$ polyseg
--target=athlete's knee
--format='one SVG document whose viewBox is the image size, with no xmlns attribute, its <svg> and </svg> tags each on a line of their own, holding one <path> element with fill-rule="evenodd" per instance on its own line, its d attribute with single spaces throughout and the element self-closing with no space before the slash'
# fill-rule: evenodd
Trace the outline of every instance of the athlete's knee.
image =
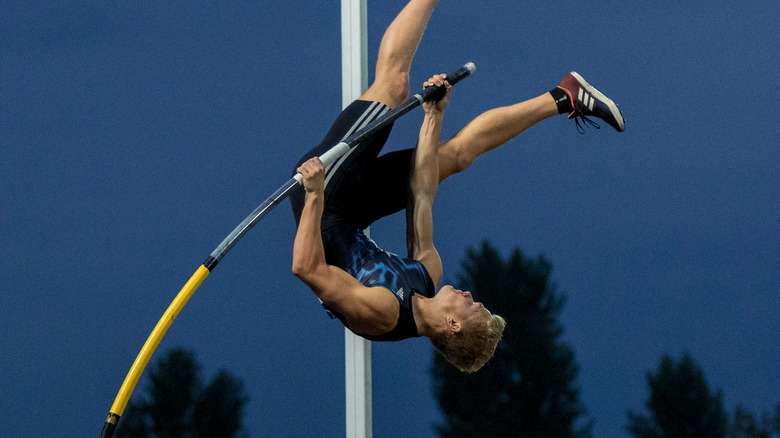
<svg viewBox="0 0 780 438">
<path fill-rule="evenodd" d="M 464 171 L 472 165 L 476 158 L 472 155 L 461 152 L 457 156 L 455 163 L 456 167 L 455 173 L 459 173 Z"/>
<path fill-rule="evenodd" d="M 410 84 L 409 73 L 405 71 L 399 71 L 391 69 L 378 74 L 374 86 L 380 89 L 390 107 L 395 107 L 401 104 L 408 98 L 410 90 Z"/>
<path fill-rule="evenodd" d="M 449 176 L 466 170 L 475 161 L 476 157 L 465 147 L 453 141 L 444 143 L 440 146 L 439 150 L 440 172 L 444 174 L 439 176 L 441 181 Z"/>
<path fill-rule="evenodd" d="M 392 108 L 393 107 L 400 105 L 408 98 L 410 90 L 409 79 L 409 73 L 404 72 L 391 75 L 389 79 L 388 92 L 390 98 L 393 102 Z"/>
</svg>

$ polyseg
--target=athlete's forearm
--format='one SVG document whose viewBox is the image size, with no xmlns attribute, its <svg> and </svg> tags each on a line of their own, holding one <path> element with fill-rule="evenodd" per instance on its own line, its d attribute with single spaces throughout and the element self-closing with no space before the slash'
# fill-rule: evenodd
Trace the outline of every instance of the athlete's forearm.
<svg viewBox="0 0 780 438">
<path fill-rule="evenodd" d="M 302 279 L 313 272 L 318 268 L 326 264 L 324 250 L 321 233 L 321 222 L 324 206 L 324 193 L 320 192 L 308 192 L 306 203 L 302 211 L 301 217 L 294 242 L 293 255 L 293 265 L 292 269 L 294 274 Z"/>
<path fill-rule="evenodd" d="M 421 127 L 418 139 L 418 144 L 415 153 L 414 166 L 410 186 L 413 197 L 423 196 L 427 198 L 432 202 L 437 190 L 439 179 L 438 170 L 438 148 L 442 122 L 443 118 L 443 113 L 439 111 L 426 112 L 424 120 Z"/>
</svg>

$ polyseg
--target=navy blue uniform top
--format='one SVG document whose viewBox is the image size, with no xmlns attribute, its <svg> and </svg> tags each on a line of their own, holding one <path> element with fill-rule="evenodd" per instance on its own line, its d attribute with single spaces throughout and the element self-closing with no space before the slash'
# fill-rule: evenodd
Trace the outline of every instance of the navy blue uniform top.
<svg viewBox="0 0 780 438">
<path fill-rule="evenodd" d="M 423 264 L 419 261 L 401 257 L 395 254 L 385 251 L 380 248 L 360 230 L 356 230 L 353 236 L 350 255 L 352 260 L 344 267 L 346 271 L 367 287 L 382 287 L 394 295 L 399 302 L 399 314 L 396 326 L 390 332 L 376 336 L 355 333 L 371 341 L 395 341 L 419 336 L 413 314 L 412 301 L 412 295 L 416 293 L 431 299 L 435 294 L 435 288 L 432 280 Z M 350 328 L 344 317 L 337 312 L 327 306 L 322 305 L 343 323 L 346 327 Z"/>
</svg>

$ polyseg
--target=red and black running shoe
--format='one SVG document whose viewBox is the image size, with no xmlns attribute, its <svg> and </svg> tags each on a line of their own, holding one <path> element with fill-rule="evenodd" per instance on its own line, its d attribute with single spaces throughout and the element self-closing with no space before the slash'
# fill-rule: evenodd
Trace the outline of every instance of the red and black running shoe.
<svg viewBox="0 0 780 438">
<path fill-rule="evenodd" d="M 589 124 L 597 129 L 601 128 L 598 124 L 586 116 L 598 117 L 603 120 L 619 132 L 625 132 L 625 121 L 617 105 L 609 98 L 588 83 L 582 76 L 575 72 L 571 72 L 562 79 L 558 87 L 567 93 L 573 105 L 573 109 L 568 118 L 574 118 L 579 132 L 584 132 L 584 128 L 580 124 L 578 118 L 583 121 L 583 124 Z"/>
</svg>

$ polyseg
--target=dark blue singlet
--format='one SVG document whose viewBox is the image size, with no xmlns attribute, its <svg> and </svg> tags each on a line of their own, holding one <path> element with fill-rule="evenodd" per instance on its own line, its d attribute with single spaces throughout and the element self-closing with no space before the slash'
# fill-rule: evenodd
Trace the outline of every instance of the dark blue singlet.
<svg viewBox="0 0 780 438">
<path fill-rule="evenodd" d="M 395 341 L 418 336 L 412 309 L 412 294 L 416 293 L 429 298 L 435 295 L 435 285 L 422 263 L 384 251 L 361 231 L 378 219 L 406 208 L 413 148 L 378 156 L 390 133 L 390 125 L 354 148 L 353 151 L 326 169 L 325 204 L 322 221 L 322 235 L 327 263 L 341 268 L 368 287 L 381 286 L 396 297 L 400 305 L 398 322 L 393 330 L 380 336 L 357 335 L 373 341 Z M 295 168 L 313 156 L 319 156 L 331 147 L 386 112 L 389 108 L 381 103 L 357 100 L 341 113 L 322 142 L 301 158 Z M 298 223 L 305 201 L 304 190 L 297 190 L 290 196 L 296 223 Z M 343 316 L 324 305 L 325 309 L 349 328 Z"/>
<path fill-rule="evenodd" d="M 382 287 L 394 295 L 399 302 L 399 316 L 396 326 L 390 332 L 376 336 L 355 333 L 372 341 L 395 341 L 419 336 L 413 314 L 412 303 L 412 294 L 417 294 L 430 298 L 434 296 L 435 291 L 433 282 L 425 267 L 419 261 L 401 257 L 395 254 L 385 251 L 380 248 L 360 230 L 355 230 L 351 236 L 344 236 L 351 242 L 349 255 L 351 262 L 342 268 L 367 287 Z M 341 321 L 346 327 L 351 329 L 344 317 L 334 310 L 323 304 L 325 308 Z"/>
</svg>

